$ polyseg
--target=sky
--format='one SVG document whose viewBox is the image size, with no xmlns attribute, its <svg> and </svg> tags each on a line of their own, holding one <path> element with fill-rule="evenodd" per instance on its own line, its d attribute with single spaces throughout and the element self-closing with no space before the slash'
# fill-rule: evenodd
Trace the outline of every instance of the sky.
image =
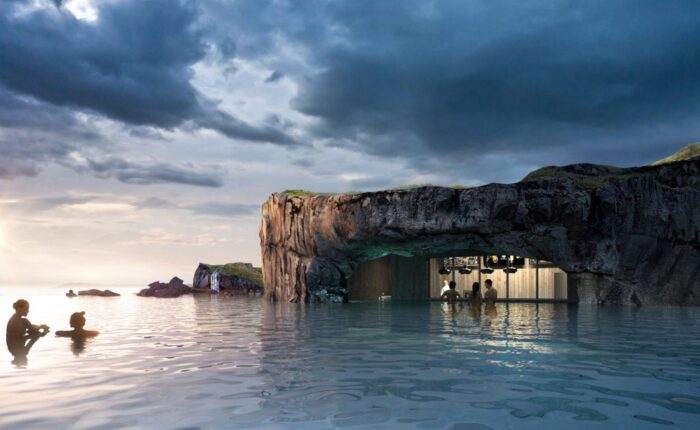
<svg viewBox="0 0 700 430">
<path fill-rule="evenodd" d="M 0 0 L 0 286 L 76 283 L 141 285 L 177 276 L 190 281 L 198 262 L 219 263 L 245 261 L 260 265 L 259 229 L 261 204 L 273 193 L 292 188 L 328 192 L 373 190 L 410 184 L 473 185 L 516 182 L 536 167 L 586 162 L 625 166 L 649 164 L 700 138 L 700 1 L 651 1 L 351 0 L 62 0 Z"/>
</svg>

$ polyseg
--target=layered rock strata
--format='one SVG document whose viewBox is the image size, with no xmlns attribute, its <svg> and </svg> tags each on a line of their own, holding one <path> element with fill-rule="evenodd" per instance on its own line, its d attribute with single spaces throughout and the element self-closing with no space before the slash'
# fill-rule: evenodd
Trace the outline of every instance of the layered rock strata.
<svg viewBox="0 0 700 430">
<path fill-rule="evenodd" d="M 616 168 L 584 164 L 540 169 L 516 184 L 492 184 L 469 189 L 459 189 L 427 186 L 410 189 L 341 195 L 301 195 L 273 194 L 263 205 L 260 233 L 266 297 L 284 301 L 347 301 L 351 273 L 361 263 L 387 255 L 414 256 L 513 254 L 551 261 L 568 273 L 581 303 L 620 303 L 700 305 L 700 158 L 690 160 L 636 168 Z"/>
</svg>

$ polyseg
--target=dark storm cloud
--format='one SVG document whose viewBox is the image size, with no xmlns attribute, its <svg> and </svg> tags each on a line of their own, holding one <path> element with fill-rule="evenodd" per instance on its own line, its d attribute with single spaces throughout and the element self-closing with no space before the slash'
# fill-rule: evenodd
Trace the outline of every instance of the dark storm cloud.
<svg viewBox="0 0 700 430">
<path fill-rule="evenodd" d="M 300 86 L 294 108 L 321 121 L 313 134 L 339 146 L 355 145 L 360 150 L 380 155 L 401 156 L 415 159 L 468 156 L 477 161 L 483 154 L 518 153 L 562 160 L 594 157 L 599 161 L 627 163 L 652 160 L 700 136 L 700 123 L 696 120 L 700 111 L 700 2 L 604 1 L 573 2 L 563 1 L 369 1 L 309 3 L 305 2 L 250 2 L 233 12 L 247 33 L 273 34 L 249 47 L 239 44 L 243 53 L 269 58 L 279 34 L 306 47 L 318 72 L 293 76 Z M 246 21 L 241 14 L 259 19 Z"/>
<path fill-rule="evenodd" d="M 101 137 L 93 128 L 77 121 L 74 114 L 65 109 L 40 102 L 29 97 L 19 97 L 0 86 L 0 179 L 12 179 L 17 177 L 37 175 L 46 164 L 66 157 L 77 148 L 76 142 L 91 142 L 98 145 L 101 141 Z"/>
<path fill-rule="evenodd" d="M 24 176 L 36 176 L 47 164 L 56 163 L 82 173 L 88 173 L 103 178 L 114 178 L 124 183 L 143 184 L 172 183 L 208 187 L 222 187 L 222 180 L 217 173 L 199 171 L 193 167 L 185 167 L 164 163 L 140 163 L 128 161 L 114 156 L 101 156 L 96 158 L 93 154 L 112 150 L 113 146 L 88 123 L 78 121 L 74 113 L 64 108 L 41 102 L 30 97 L 19 97 L 0 86 L 0 179 L 11 179 Z"/>
<path fill-rule="evenodd" d="M 202 30 L 198 26 L 199 11 L 194 2 L 186 1 L 155 0 L 151 1 L 125 1 L 101 4 L 99 18 L 94 24 L 81 21 L 60 7 L 49 7 L 26 14 L 14 14 L 13 3 L 0 3 L 0 50 L 2 57 L 0 64 L 0 82 L 13 91 L 55 104 L 80 109 L 87 109 L 128 124 L 171 128 L 190 121 L 202 127 L 215 129 L 230 137 L 254 141 L 288 144 L 294 141 L 283 132 L 266 126 L 259 128 L 222 112 L 193 87 L 191 66 L 205 56 L 206 48 Z M 227 41 L 227 53 L 232 54 L 233 47 Z"/>
</svg>

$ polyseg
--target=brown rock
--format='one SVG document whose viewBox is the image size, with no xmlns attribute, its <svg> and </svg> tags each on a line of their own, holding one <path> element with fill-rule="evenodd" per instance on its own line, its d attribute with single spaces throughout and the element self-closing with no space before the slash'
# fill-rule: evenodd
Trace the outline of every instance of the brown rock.
<svg viewBox="0 0 700 430">
<path fill-rule="evenodd" d="M 142 290 L 136 295 L 144 297 L 171 298 L 178 297 L 184 294 L 188 294 L 192 293 L 192 288 L 183 284 L 183 280 L 177 277 L 174 277 L 167 283 L 158 282 L 158 281 L 149 284 L 148 288 Z"/>
<path fill-rule="evenodd" d="M 283 301 L 347 301 L 350 275 L 359 264 L 385 255 L 430 256 L 445 254 L 478 255 L 506 253 L 551 261 L 567 272 L 577 289 L 580 302 L 700 305 L 700 158 L 667 164 L 624 169 L 584 164 L 540 169 L 516 184 L 492 184 L 469 189 L 459 189 L 428 186 L 411 189 L 342 195 L 311 195 L 298 197 L 275 193 L 263 204 L 260 234 L 266 297 Z"/>
<path fill-rule="evenodd" d="M 78 292 L 79 297 L 80 296 L 90 296 L 111 297 L 120 296 L 120 294 L 119 294 L 107 289 L 107 290 L 90 289 L 88 290 L 83 290 Z"/>
</svg>

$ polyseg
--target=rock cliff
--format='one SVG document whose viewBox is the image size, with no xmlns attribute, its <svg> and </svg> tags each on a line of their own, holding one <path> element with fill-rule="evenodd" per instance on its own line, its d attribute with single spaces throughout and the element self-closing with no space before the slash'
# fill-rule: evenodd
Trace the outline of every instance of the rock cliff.
<svg viewBox="0 0 700 430">
<path fill-rule="evenodd" d="M 539 169 L 516 184 L 492 184 L 469 189 L 433 187 L 341 195 L 322 195 L 298 192 L 273 194 L 263 205 L 260 233 L 266 296 L 272 299 L 288 301 L 346 301 L 351 273 L 360 263 L 391 254 L 407 256 L 514 254 L 551 261 L 569 273 L 569 280 L 577 286 L 579 302 L 700 305 L 700 158 L 636 168 L 618 168 L 585 164 Z"/>
<path fill-rule="evenodd" d="M 200 263 L 195 272 L 193 282 L 194 289 L 211 289 L 212 274 L 218 271 L 219 290 L 233 294 L 246 294 L 250 291 L 260 294 L 263 290 L 262 274 L 260 268 L 255 267 L 249 263 L 232 263 L 221 265 L 213 265 Z"/>
</svg>

